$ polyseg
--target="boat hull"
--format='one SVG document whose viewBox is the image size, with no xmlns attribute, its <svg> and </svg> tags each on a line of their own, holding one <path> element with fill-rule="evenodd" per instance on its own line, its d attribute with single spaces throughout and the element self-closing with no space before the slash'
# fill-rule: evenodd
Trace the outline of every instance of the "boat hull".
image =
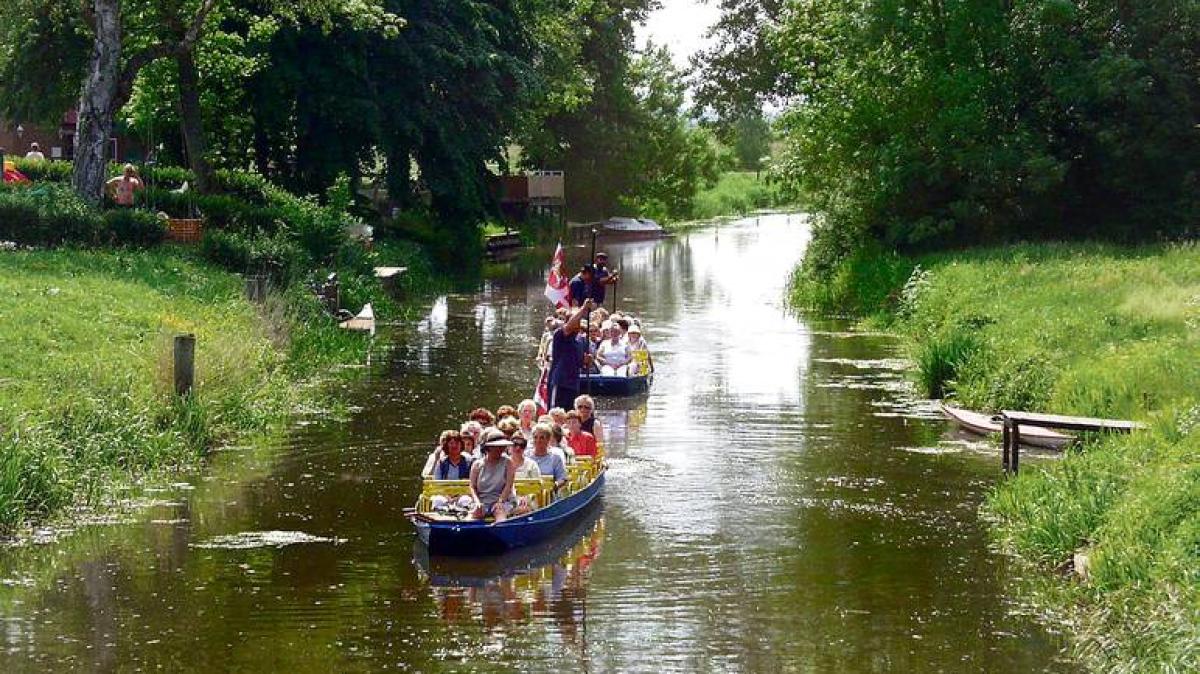
<svg viewBox="0 0 1200 674">
<path fill-rule="evenodd" d="M 580 391 L 594 396 L 630 396 L 648 392 L 652 376 L 630 377 L 602 376 L 591 376 L 580 379 Z"/>
<path fill-rule="evenodd" d="M 445 522 L 432 522 L 418 518 L 412 519 L 419 537 L 432 555 L 493 555 L 542 542 L 553 536 L 586 510 L 602 492 L 606 476 L 602 471 L 588 487 L 535 512 L 496 524 L 479 521 Z"/>
<path fill-rule="evenodd" d="M 965 430 L 980 435 L 1002 434 L 1002 426 L 988 415 L 950 406 L 943 403 L 941 408 L 944 415 Z M 1075 441 L 1075 437 L 1046 429 L 1032 427 L 1022 427 L 1021 432 L 1021 445 L 1046 449 L 1060 450 Z"/>
</svg>

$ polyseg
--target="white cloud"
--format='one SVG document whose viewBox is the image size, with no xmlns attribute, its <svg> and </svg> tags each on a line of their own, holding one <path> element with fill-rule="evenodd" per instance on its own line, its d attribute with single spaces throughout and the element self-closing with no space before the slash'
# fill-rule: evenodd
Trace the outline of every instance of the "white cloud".
<svg viewBox="0 0 1200 674">
<path fill-rule="evenodd" d="M 645 46 L 646 42 L 652 40 L 655 44 L 668 46 L 673 55 L 673 60 L 677 67 L 687 68 L 690 56 L 705 47 L 707 42 L 704 38 L 707 29 L 717 21 L 720 16 L 720 9 L 714 4 L 706 3 L 699 0 L 663 0 L 662 8 L 652 14 L 645 25 L 637 28 L 637 39 L 639 46 Z"/>
</svg>

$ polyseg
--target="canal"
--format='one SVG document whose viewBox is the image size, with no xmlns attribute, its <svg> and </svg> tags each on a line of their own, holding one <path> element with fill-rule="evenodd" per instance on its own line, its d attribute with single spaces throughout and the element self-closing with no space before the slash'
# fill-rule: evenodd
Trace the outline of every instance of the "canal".
<svg viewBox="0 0 1200 674">
<path fill-rule="evenodd" d="M 784 311 L 783 287 L 808 238 L 801 215 L 757 217 L 665 241 L 606 246 L 612 261 L 626 272 L 617 302 L 643 319 L 658 373 L 649 397 L 600 403 L 611 463 L 603 504 L 550 544 L 504 558 L 472 561 L 428 559 L 401 513 L 419 493 L 418 472 L 439 431 L 457 424 L 472 407 L 514 404 L 531 394 L 536 375 L 533 360 L 545 306 L 541 265 L 500 269 L 475 293 L 437 298 L 416 322 L 396 326 L 360 377 L 345 385 L 348 413 L 305 413 L 281 443 L 219 451 L 209 468 L 187 481 L 130 495 L 145 507 L 124 519 L 82 527 L 55 542 L 0 549 L 0 671 L 225 671 L 968 672 L 1074 671 L 1062 656 L 1063 638 L 1040 625 L 1014 594 L 1018 571 L 991 550 L 977 507 L 999 473 L 995 452 L 950 435 L 930 405 L 910 393 L 898 345 L 886 336 L 856 332 L 844 323 L 797 318 Z"/>
</svg>

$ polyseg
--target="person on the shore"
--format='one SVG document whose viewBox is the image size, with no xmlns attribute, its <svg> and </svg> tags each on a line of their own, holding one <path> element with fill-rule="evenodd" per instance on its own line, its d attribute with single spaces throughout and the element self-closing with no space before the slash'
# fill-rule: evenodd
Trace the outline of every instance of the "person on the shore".
<svg viewBox="0 0 1200 674">
<path fill-rule="evenodd" d="M 567 413 L 567 440 L 576 456 L 597 456 L 597 447 L 595 439 L 592 434 L 582 430 L 581 417 L 577 411 L 573 410 Z"/>
<path fill-rule="evenodd" d="M 534 431 L 534 452 L 532 458 L 537 464 L 542 476 L 549 476 L 553 478 L 556 491 L 567 483 L 567 472 L 565 463 L 560 455 L 551 451 L 552 431 L 551 427 L 545 424 L 538 424 Z"/>
<path fill-rule="evenodd" d="M 570 281 L 568 286 L 569 292 L 569 303 L 574 308 L 581 307 L 590 298 L 593 293 L 592 288 L 595 282 L 594 273 L 594 269 L 592 265 L 588 264 L 582 267 L 579 273 L 574 276 Z"/>
<path fill-rule="evenodd" d="M 36 161 L 45 161 L 45 155 L 41 152 L 39 144 L 36 142 L 32 142 L 29 150 L 25 156 L 25 160 Z"/>
<path fill-rule="evenodd" d="M 585 394 L 578 396 L 575 400 L 574 408 L 580 418 L 582 430 L 591 434 L 596 439 L 597 443 L 603 442 L 603 429 L 598 419 L 594 416 L 595 404 L 591 396 Z"/>
<path fill-rule="evenodd" d="M 470 474 L 470 486 L 471 496 L 475 505 L 471 515 L 475 519 L 482 519 L 491 516 L 496 523 L 503 522 L 516 506 L 513 490 L 515 479 L 515 469 L 511 461 L 504 455 L 504 451 L 512 446 L 512 442 L 506 438 L 498 431 L 492 431 L 483 437 L 484 458 L 473 465 Z"/>
<path fill-rule="evenodd" d="M 144 189 L 144 184 L 137 175 L 136 168 L 131 164 L 125 164 L 121 176 L 113 178 L 106 183 L 106 189 L 109 196 L 118 207 L 134 207 L 136 193 Z"/>
<path fill-rule="evenodd" d="M 473 461 L 463 454 L 463 445 L 461 434 L 449 431 L 443 434 L 444 440 L 442 444 L 443 458 L 438 461 L 432 475 L 433 479 L 440 480 L 460 480 L 469 479 Z"/>
<path fill-rule="evenodd" d="M 618 323 L 609 321 L 602 327 L 607 334 L 607 338 L 597 348 L 596 358 L 600 374 L 604 376 L 626 376 L 630 373 L 628 366 L 632 358 L 631 352 L 628 345 L 623 338 L 623 331 Z"/>
<path fill-rule="evenodd" d="M 617 284 L 620 279 L 620 272 L 608 270 L 608 255 L 604 252 L 597 252 L 594 258 L 594 281 L 591 287 L 591 297 L 598 306 L 603 305 L 606 298 L 607 286 Z"/>
<path fill-rule="evenodd" d="M 551 366 L 548 375 L 549 403 L 551 407 L 568 405 L 578 395 L 580 374 L 584 366 L 588 348 L 586 338 L 580 334 L 582 319 L 591 309 L 591 300 L 587 299 L 581 307 L 576 310 L 567 323 L 553 333 Z"/>
</svg>

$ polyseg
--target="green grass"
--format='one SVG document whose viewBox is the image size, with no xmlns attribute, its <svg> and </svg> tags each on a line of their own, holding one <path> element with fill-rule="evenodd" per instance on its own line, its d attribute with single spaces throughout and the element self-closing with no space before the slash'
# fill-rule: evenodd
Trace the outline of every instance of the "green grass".
<svg viewBox="0 0 1200 674">
<path fill-rule="evenodd" d="M 116 484 L 195 464 L 209 448 L 245 433 L 263 431 L 287 414 L 306 392 L 293 385 L 301 374 L 311 374 L 326 364 L 357 355 L 365 348 L 361 336 L 344 334 L 329 323 L 303 320 L 313 310 L 302 293 L 277 298 L 260 312 L 242 299 L 242 279 L 200 262 L 188 252 L 164 247 L 151 251 L 89 251 L 67 250 L 0 253 L 0 532 L 11 532 L 23 524 L 48 518 L 72 503 L 95 502 Z M 197 336 L 196 387 L 193 398 L 180 402 L 171 394 L 171 353 L 173 336 L 189 332 Z"/>
<path fill-rule="evenodd" d="M 1076 551 L 1086 550 L 1091 562 L 1089 579 L 1054 583 L 1053 591 L 1039 593 L 1047 608 L 1073 622 L 1077 654 L 1090 666 L 1101 671 L 1197 671 L 1200 667 L 1200 246 L 1182 245 L 1129 248 L 1082 244 L 1016 245 L 915 259 L 883 257 L 873 273 L 869 257 L 844 266 L 840 274 L 869 280 L 862 289 L 836 288 L 839 301 L 858 295 L 861 309 L 905 336 L 918 368 L 916 376 L 928 394 L 945 393 L 967 407 L 985 410 L 1009 408 L 1142 420 L 1150 429 L 1130 436 L 1094 439 L 1057 462 L 1026 467 L 1018 478 L 1001 483 L 984 506 L 1000 543 L 1023 559 L 1049 571 L 1069 562 Z"/>
<path fill-rule="evenodd" d="M 710 220 L 718 217 L 744 215 L 755 210 L 782 207 L 792 205 L 776 188 L 754 172 L 735 171 L 722 174 L 718 182 L 713 188 L 704 190 L 697 194 L 694 203 L 692 217 L 697 220 Z"/>
</svg>

